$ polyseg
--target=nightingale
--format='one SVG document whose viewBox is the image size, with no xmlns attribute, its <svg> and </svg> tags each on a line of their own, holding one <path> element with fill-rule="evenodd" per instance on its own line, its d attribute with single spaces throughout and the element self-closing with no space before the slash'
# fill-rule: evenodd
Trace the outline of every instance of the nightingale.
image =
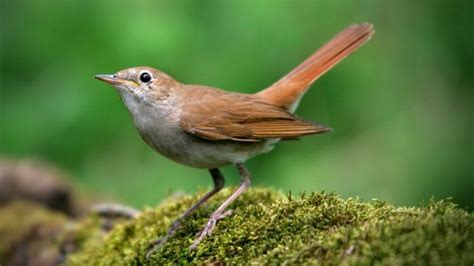
<svg viewBox="0 0 474 266">
<path fill-rule="evenodd" d="M 373 25 L 366 23 L 349 26 L 338 34 L 290 72 L 267 88 L 254 94 L 230 92 L 202 85 L 190 85 L 179 82 L 163 72 L 150 67 L 134 67 L 119 71 L 114 74 L 101 74 L 94 77 L 115 87 L 132 118 L 134 124 L 143 140 L 158 153 L 179 163 L 195 168 L 208 169 L 213 181 L 213 188 L 172 223 L 165 235 L 151 244 L 147 257 L 174 234 L 186 217 L 224 187 L 224 178 L 218 168 L 232 164 L 237 168 L 241 179 L 240 185 L 210 216 L 209 220 L 190 247 L 193 250 L 201 241 L 213 231 L 218 221 L 231 213 L 225 209 L 250 186 L 251 175 L 244 165 L 247 160 L 259 154 L 269 152 L 278 141 L 297 138 L 307 135 L 326 133 L 332 129 L 322 125 L 297 117 L 294 113 L 302 97 L 314 81 L 344 58 L 356 50 L 369 40 L 374 33 Z"/>
</svg>

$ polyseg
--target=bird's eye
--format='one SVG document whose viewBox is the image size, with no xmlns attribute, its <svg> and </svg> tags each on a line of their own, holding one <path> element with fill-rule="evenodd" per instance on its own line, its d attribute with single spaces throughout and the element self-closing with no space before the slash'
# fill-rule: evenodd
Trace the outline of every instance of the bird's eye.
<svg viewBox="0 0 474 266">
<path fill-rule="evenodd" d="M 147 83 L 148 82 L 152 79 L 152 78 L 151 74 L 147 72 L 142 72 L 144 73 L 141 73 L 139 78 L 141 82 Z"/>
</svg>

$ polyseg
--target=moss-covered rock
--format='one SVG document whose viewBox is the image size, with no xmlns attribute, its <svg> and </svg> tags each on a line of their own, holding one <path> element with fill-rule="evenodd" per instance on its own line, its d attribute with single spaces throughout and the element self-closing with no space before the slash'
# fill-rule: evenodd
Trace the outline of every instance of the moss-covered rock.
<svg viewBox="0 0 474 266">
<path fill-rule="evenodd" d="M 64 231 L 67 226 L 68 220 L 64 214 L 48 210 L 42 205 L 24 201 L 16 201 L 0 207 L 0 265 L 55 265 L 59 263 L 61 258 L 59 248 L 60 244 L 59 240 Z"/>
<path fill-rule="evenodd" d="M 104 231 L 101 217 L 91 215 L 78 221 L 40 205 L 27 202 L 13 202 L 0 208 L 0 264 L 5 265 L 57 265 L 65 262 L 71 265 L 140 265 L 224 263 L 229 264 L 330 264 L 358 265 L 379 264 L 431 264 L 472 265 L 474 261 L 474 215 L 458 208 L 449 201 L 432 202 L 416 208 L 397 208 L 380 201 L 363 202 L 356 199 L 342 199 L 333 193 L 318 193 L 294 198 L 268 189 L 256 188 L 245 192 L 232 206 L 234 213 L 218 223 L 216 230 L 193 251 L 188 250 L 197 232 L 201 230 L 211 212 L 231 193 L 230 189 L 225 190 L 191 216 L 168 242 L 148 259 L 144 257 L 150 243 L 165 232 L 173 220 L 200 197 L 202 193 L 192 196 L 185 196 L 162 203 L 155 209 L 146 210 L 134 220 L 113 222 L 116 226 L 109 232 Z"/>
<path fill-rule="evenodd" d="M 297 199 L 285 196 L 270 189 L 256 189 L 247 190 L 232 206 L 233 215 L 219 222 L 213 234 L 205 239 L 194 252 L 188 250 L 195 236 L 205 224 L 210 213 L 231 193 L 230 189 L 225 190 L 187 219 L 174 236 L 147 260 L 145 256 L 149 244 L 159 236 L 164 235 L 172 221 L 202 195 L 188 196 L 166 202 L 154 209 L 145 210 L 137 219 L 119 224 L 109 233 L 102 237 L 93 236 L 93 240 L 84 239 L 80 249 L 68 257 L 67 262 L 71 265 L 153 265 L 185 263 L 215 263 L 222 262 L 230 264 L 341 264 L 352 265 L 385 264 L 431 264 L 472 265 L 474 261 L 474 215 L 456 207 L 453 203 L 446 201 L 433 202 L 417 208 L 397 208 L 380 201 L 374 201 L 366 203 L 356 199 L 342 199 L 333 193 L 319 193 L 308 195 L 303 195 Z M 89 231 L 86 225 L 83 230 Z"/>
</svg>

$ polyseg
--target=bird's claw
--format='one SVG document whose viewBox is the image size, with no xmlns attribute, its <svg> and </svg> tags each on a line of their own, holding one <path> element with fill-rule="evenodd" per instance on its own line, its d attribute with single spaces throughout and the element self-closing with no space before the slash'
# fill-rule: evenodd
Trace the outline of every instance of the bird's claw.
<svg viewBox="0 0 474 266">
<path fill-rule="evenodd" d="M 232 214 L 232 210 L 228 210 L 224 212 L 219 214 L 213 214 L 209 220 L 208 221 L 206 225 L 203 229 L 198 235 L 191 246 L 189 248 L 190 251 L 194 250 L 202 241 L 206 236 L 211 235 L 211 234 L 215 228 L 217 221 L 218 221 Z"/>
<path fill-rule="evenodd" d="M 148 250 L 145 256 L 147 260 L 150 256 L 161 247 L 161 245 L 165 243 L 168 237 L 166 236 L 161 238 L 160 238 L 156 240 L 152 243 L 148 249 Z"/>
<path fill-rule="evenodd" d="M 212 233 L 215 228 L 217 221 L 218 221 L 232 214 L 232 210 L 228 210 L 224 212 L 217 214 L 213 214 L 203 229 L 198 235 L 194 242 L 189 248 L 190 251 L 194 250 L 204 238 Z M 167 233 L 164 237 L 158 239 L 151 244 L 149 249 L 146 254 L 147 259 L 163 245 L 176 231 L 180 226 L 180 221 L 177 221 L 171 225 Z"/>
<path fill-rule="evenodd" d="M 173 236 L 176 231 L 181 225 L 180 221 L 178 220 L 172 224 L 168 230 L 167 234 L 163 237 L 159 238 L 153 242 L 150 246 L 148 252 L 147 250 L 146 257 L 147 259 L 156 251 L 172 236 Z"/>
</svg>

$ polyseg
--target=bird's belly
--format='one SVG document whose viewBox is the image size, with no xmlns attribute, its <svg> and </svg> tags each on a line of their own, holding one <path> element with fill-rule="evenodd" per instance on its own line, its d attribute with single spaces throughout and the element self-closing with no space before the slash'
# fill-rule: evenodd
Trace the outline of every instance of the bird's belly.
<svg viewBox="0 0 474 266">
<path fill-rule="evenodd" d="M 147 144 L 151 146 L 156 151 L 164 156 L 177 162 L 189 166 L 199 168 L 215 168 L 234 163 L 242 163 L 254 156 L 271 150 L 276 140 L 272 141 L 267 140 L 255 143 L 228 141 L 212 141 L 196 137 L 179 129 L 172 130 L 168 129 L 158 128 L 152 131 L 148 130 L 139 130 L 140 134 Z"/>
<path fill-rule="evenodd" d="M 144 141 L 155 150 L 166 157 L 185 165 L 198 168 L 215 168 L 234 163 L 241 163 L 258 154 L 270 151 L 277 139 L 269 140 L 265 140 L 261 142 L 212 141 L 197 137 L 182 130 L 177 119 L 173 119 L 173 115 L 169 116 L 163 115 L 164 111 L 159 111 L 152 109 L 143 109 L 149 107 L 145 106 L 144 108 L 133 109 L 132 114 L 135 125 Z"/>
<path fill-rule="evenodd" d="M 234 163 L 242 163 L 254 156 L 271 150 L 276 140 L 270 141 L 270 140 L 254 143 L 227 141 L 212 141 L 199 138 L 183 131 L 179 128 L 176 128 L 170 132 L 170 128 L 163 130 L 158 128 L 147 133 L 140 132 L 143 139 L 160 154 L 177 162 L 189 166 L 199 168 L 215 168 Z"/>
</svg>

